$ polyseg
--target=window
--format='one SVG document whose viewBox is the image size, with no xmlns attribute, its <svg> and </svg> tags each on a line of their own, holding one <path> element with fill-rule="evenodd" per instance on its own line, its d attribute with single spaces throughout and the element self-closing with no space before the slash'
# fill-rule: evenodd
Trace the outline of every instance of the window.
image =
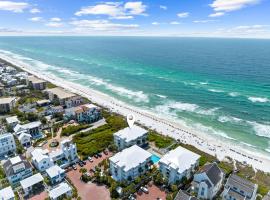
<svg viewBox="0 0 270 200">
<path fill-rule="evenodd" d="M 205 188 L 202 188 L 201 192 L 201 196 L 204 196 Z"/>
</svg>

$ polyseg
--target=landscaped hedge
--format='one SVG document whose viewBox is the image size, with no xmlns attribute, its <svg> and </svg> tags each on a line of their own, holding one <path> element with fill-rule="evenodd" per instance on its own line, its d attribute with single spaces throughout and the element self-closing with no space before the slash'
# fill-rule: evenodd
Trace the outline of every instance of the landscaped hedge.
<svg viewBox="0 0 270 200">
<path fill-rule="evenodd" d="M 69 136 L 73 134 L 82 130 L 90 127 L 91 126 L 87 124 L 83 124 L 81 125 L 74 125 L 68 126 L 62 129 L 62 131 L 61 135 L 64 136 Z"/>
<path fill-rule="evenodd" d="M 166 148 L 172 144 L 174 140 L 170 137 L 164 136 L 156 133 L 152 131 L 150 131 L 148 135 L 148 139 L 150 142 L 154 142 L 156 147 L 161 148 Z"/>
</svg>

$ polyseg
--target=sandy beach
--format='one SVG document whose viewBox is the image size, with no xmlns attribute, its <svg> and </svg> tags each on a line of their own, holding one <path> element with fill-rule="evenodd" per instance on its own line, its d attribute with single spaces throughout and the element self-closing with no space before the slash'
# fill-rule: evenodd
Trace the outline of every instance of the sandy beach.
<svg viewBox="0 0 270 200">
<path fill-rule="evenodd" d="M 220 160 L 222 160 L 227 156 L 240 162 L 244 162 L 251 165 L 255 168 L 266 172 L 270 172 L 270 157 L 254 152 L 226 142 L 220 141 L 213 137 L 188 128 L 175 121 L 164 119 L 162 117 L 156 116 L 154 114 L 126 104 L 115 99 L 107 95 L 81 85 L 69 82 L 54 76 L 42 73 L 33 69 L 24 63 L 10 59 L 10 58 L 0 54 L 0 58 L 7 61 L 36 76 L 79 95 L 80 95 L 89 99 L 93 102 L 99 105 L 107 108 L 114 112 L 118 113 L 125 116 L 130 113 L 134 114 L 137 120 L 137 122 L 164 135 L 167 135 L 179 140 L 183 143 L 192 145 L 201 150 L 215 156 Z"/>
</svg>

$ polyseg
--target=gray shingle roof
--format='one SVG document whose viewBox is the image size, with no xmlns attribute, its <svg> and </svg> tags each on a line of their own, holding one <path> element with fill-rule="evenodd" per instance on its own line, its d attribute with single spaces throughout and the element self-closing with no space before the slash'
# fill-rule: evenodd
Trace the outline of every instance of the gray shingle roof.
<svg viewBox="0 0 270 200">
<path fill-rule="evenodd" d="M 222 170 L 218 167 L 216 163 L 210 163 L 212 164 L 207 164 L 204 166 L 203 167 L 199 172 L 200 173 L 206 173 L 206 174 L 212 183 L 215 185 L 222 179 L 223 175 L 223 174 Z"/>
<path fill-rule="evenodd" d="M 227 181 L 226 186 L 227 187 L 233 188 L 234 187 L 239 189 L 240 190 L 244 191 L 244 192 L 252 194 L 256 188 L 256 185 L 253 183 L 234 174 L 230 175 L 230 176 Z"/>
<path fill-rule="evenodd" d="M 175 200 L 197 200 L 197 198 L 193 197 L 181 190 L 179 190 L 179 191 L 174 199 Z"/>
<path fill-rule="evenodd" d="M 23 164 L 24 164 L 25 168 L 25 169 L 32 168 L 30 163 L 22 156 L 19 156 L 21 160 L 21 161 L 18 162 L 14 164 L 13 165 L 10 159 L 3 164 L 3 166 L 6 176 L 8 177 L 13 175 L 16 174 L 14 171 L 13 167 L 16 166 Z"/>
</svg>

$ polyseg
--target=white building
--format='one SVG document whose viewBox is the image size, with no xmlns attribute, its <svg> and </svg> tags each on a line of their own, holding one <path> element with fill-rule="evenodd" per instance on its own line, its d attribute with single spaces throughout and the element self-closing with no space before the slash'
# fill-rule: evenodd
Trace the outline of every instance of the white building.
<svg viewBox="0 0 270 200">
<path fill-rule="evenodd" d="M 49 196 L 51 200 L 57 200 L 63 197 L 71 197 L 72 195 L 72 188 L 66 183 L 60 183 L 57 187 L 49 191 Z"/>
<path fill-rule="evenodd" d="M 222 194 L 222 199 L 225 200 L 243 200 L 241 199 L 248 200 L 255 200 L 258 187 L 258 185 L 251 182 L 234 174 L 231 174 L 227 180 L 226 184 L 225 184 L 223 193 Z"/>
<path fill-rule="evenodd" d="M 135 145 L 141 146 L 145 145 L 147 140 L 147 135 L 148 131 L 138 126 L 135 125 L 130 128 L 131 127 L 127 127 L 115 133 L 114 134 L 114 142 L 120 150 L 124 149 L 125 148 L 137 144 Z"/>
<path fill-rule="evenodd" d="M 18 139 L 22 146 L 27 147 L 31 146 L 31 140 L 32 136 L 29 134 L 25 132 L 22 132 L 18 137 Z"/>
<path fill-rule="evenodd" d="M 3 189 L 0 190 L 0 200 L 15 200 L 15 195 L 10 185 L 9 187 L 7 187 Z"/>
<path fill-rule="evenodd" d="M 16 98 L 14 97 L 7 97 L 5 98 L 0 98 L 0 113 L 6 113 L 11 111 L 15 108 L 16 104 Z"/>
<path fill-rule="evenodd" d="M 22 188 L 24 193 L 24 196 L 28 196 L 27 195 L 31 194 L 33 187 L 36 186 L 39 188 L 44 187 L 43 185 L 43 181 L 44 179 L 40 173 L 38 173 L 36 174 L 31 176 L 21 181 L 20 182 Z"/>
<path fill-rule="evenodd" d="M 42 90 L 46 89 L 46 81 L 38 78 L 34 76 L 29 76 L 27 80 L 27 85 L 35 90 Z"/>
<path fill-rule="evenodd" d="M 190 179 L 191 175 L 194 170 L 199 164 L 199 162 L 200 156 L 180 146 L 175 149 L 170 151 L 162 157 L 159 161 L 159 168 L 163 175 L 163 176 L 168 178 L 169 182 L 170 183 L 174 183 L 177 181 L 181 181 L 184 177 L 188 179 Z"/>
<path fill-rule="evenodd" d="M 144 173 L 148 170 L 150 163 L 152 154 L 137 146 L 138 145 L 134 145 L 130 147 L 125 149 L 120 152 L 119 152 L 112 157 L 109 158 L 110 164 L 110 171 L 112 175 L 112 178 L 117 181 L 127 180 L 131 180 Z"/>
<path fill-rule="evenodd" d="M 197 197 L 200 199 L 214 199 L 217 194 L 220 190 L 222 186 L 225 176 L 224 172 L 218 167 L 216 163 L 211 163 L 213 164 L 207 164 L 200 169 L 194 176 L 194 179 L 192 183 L 195 193 L 197 193 Z"/>
<path fill-rule="evenodd" d="M 35 166 L 37 170 L 40 170 L 38 171 L 42 172 L 54 165 L 53 160 L 49 157 L 47 152 L 41 149 L 37 148 L 31 152 L 32 160 L 33 165 Z"/>
<path fill-rule="evenodd" d="M 24 157 L 20 156 L 16 156 L 16 157 L 11 158 L 3 164 L 3 168 L 5 172 L 6 176 L 9 181 L 11 185 L 16 185 L 19 181 L 24 179 L 32 175 L 32 169 L 31 165 Z"/>
<path fill-rule="evenodd" d="M 0 137 L 0 156 L 2 156 L 6 155 L 10 153 L 14 153 L 16 150 L 16 145 L 13 135 L 10 133 L 4 133 L 6 134 L 1 134 Z"/>
<path fill-rule="evenodd" d="M 42 123 L 39 121 L 34 121 L 36 122 L 32 122 L 25 124 L 22 125 L 18 124 L 14 127 L 14 132 L 18 135 L 17 133 L 20 132 L 25 131 L 29 134 L 30 134 L 33 139 L 37 139 L 41 137 L 42 137 L 42 133 L 41 128 Z"/>
<path fill-rule="evenodd" d="M 46 172 L 50 180 L 51 184 L 53 184 L 58 183 L 63 181 L 65 177 L 65 170 L 64 170 L 57 165 L 55 165 L 51 167 L 47 169 L 46 168 Z"/>
<path fill-rule="evenodd" d="M 7 117 L 6 120 L 8 126 L 12 128 L 14 128 L 17 124 L 21 123 L 20 122 L 17 117 L 18 116 L 13 116 L 11 117 Z"/>
</svg>

